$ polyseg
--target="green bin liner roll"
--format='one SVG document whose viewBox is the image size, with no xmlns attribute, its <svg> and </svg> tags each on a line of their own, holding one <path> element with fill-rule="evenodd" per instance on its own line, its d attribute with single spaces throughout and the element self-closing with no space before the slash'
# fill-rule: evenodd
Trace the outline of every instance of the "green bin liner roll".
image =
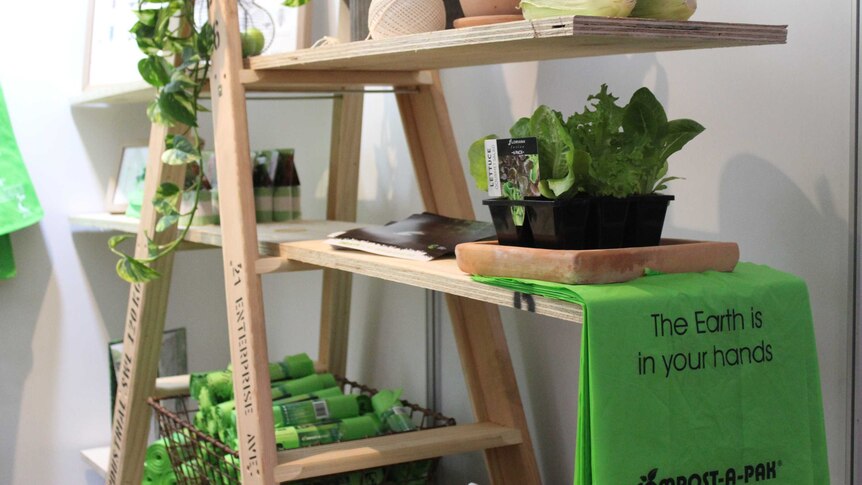
<svg viewBox="0 0 862 485">
<path fill-rule="evenodd" d="M 294 426 L 354 417 L 359 416 L 359 400 L 357 395 L 343 395 L 328 398 L 273 406 L 274 423 L 276 427 Z"/>
<path fill-rule="evenodd" d="M 271 381 L 278 381 L 286 379 L 295 379 L 314 374 L 314 362 L 304 353 L 288 356 L 280 362 L 270 363 L 270 373 Z"/>
<path fill-rule="evenodd" d="M 297 379 L 281 382 L 274 386 L 272 390 L 272 398 L 273 400 L 310 393 L 316 391 L 326 388 L 337 386 L 335 378 L 330 374 L 314 374 Z"/>
<path fill-rule="evenodd" d="M 273 401 L 273 405 L 287 404 L 309 400 L 319 399 L 343 395 L 343 391 L 339 386 L 335 386 L 304 394 L 278 399 Z"/>
<path fill-rule="evenodd" d="M 167 449 L 167 442 L 163 437 L 149 445 L 146 451 L 145 457 L 146 469 L 156 477 L 171 471 L 171 464 Z"/>
<path fill-rule="evenodd" d="M 340 422 L 314 425 L 302 425 L 293 427 L 279 428 L 275 430 L 277 449 L 282 450 L 360 439 L 379 435 L 380 421 L 372 414 L 345 419 Z"/>
<path fill-rule="evenodd" d="M 398 389 L 394 391 L 390 390 L 381 390 L 370 399 L 375 413 L 381 421 L 381 428 L 383 432 L 403 432 L 417 429 L 412 420 L 412 409 L 404 407 L 402 402 L 399 400 L 402 390 Z"/>
</svg>

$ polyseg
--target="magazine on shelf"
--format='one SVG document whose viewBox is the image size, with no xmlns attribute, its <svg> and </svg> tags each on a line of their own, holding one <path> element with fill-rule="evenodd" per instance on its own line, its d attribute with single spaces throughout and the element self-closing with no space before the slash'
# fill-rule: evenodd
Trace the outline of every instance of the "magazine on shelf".
<svg viewBox="0 0 862 485">
<path fill-rule="evenodd" d="M 331 235 L 327 243 L 338 248 L 353 249 L 381 255 L 419 261 L 428 261 L 453 253 L 457 244 L 495 238 L 494 228 L 490 223 L 452 218 L 426 212 L 419 214 L 415 214 L 403 220 L 391 222 L 385 225 L 354 229 L 341 233 Z"/>
</svg>

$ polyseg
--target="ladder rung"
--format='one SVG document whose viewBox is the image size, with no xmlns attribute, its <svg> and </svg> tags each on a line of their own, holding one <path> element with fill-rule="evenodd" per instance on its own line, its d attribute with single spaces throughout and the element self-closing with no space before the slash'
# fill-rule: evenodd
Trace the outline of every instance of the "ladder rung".
<svg viewBox="0 0 862 485">
<path fill-rule="evenodd" d="M 520 444 L 522 439 L 520 430 L 486 422 L 474 424 L 451 426 L 365 439 L 356 441 L 325 445 L 280 452 L 274 474 L 277 482 L 308 478 L 437 457 L 441 456 Z"/>
<path fill-rule="evenodd" d="M 329 71 L 295 70 L 286 71 L 272 70 L 267 71 L 243 69 L 240 73 L 240 81 L 245 87 L 247 91 L 324 91 L 339 90 L 367 86 L 375 86 L 412 87 L 432 84 L 432 77 L 429 71 Z"/>
<path fill-rule="evenodd" d="M 262 257 L 255 261 L 255 270 L 257 274 L 264 274 L 280 272 L 293 272 L 304 271 L 321 270 L 322 267 L 283 258 L 277 257 Z"/>
</svg>

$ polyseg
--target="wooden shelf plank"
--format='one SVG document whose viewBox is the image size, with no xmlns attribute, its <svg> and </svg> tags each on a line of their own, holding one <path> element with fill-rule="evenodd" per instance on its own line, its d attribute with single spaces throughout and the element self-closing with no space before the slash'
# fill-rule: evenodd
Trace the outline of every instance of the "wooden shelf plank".
<svg viewBox="0 0 862 485">
<path fill-rule="evenodd" d="M 98 473 L 101 478 L 106 478 L 110 452 L 110 446 L 104 446 L 106 447 L 101 447 L 82 450 L 80 453 L 84 461 Z"/>
<path fill-rule="evenodd" d="M 525 295 L 501 288 L 475 282 L 466 274 L 459 270 L 453 257 L 427 262 L 411 261 L 350 250 L 334 249 L 322 240 L 285 243 L 280 244 L 280 254 L 289 260 L 326 267 L 386 280 L 486 302 L 502 306 L 516 308 L 576 323 L 582 323 L 582 306 L 556 300 L 535 296 Z"/>
<path fill-rule="evenodd" d="M 305 448 L 278 453 L 278 465 L 275 470 L 275 477 L 277 481 L 295 480 L 382 466 L 454 454 L 519 444 L 522 440 L 520 430 L 489 423 L 472 424 L 444 427 L 341 443 Z"/>
<path fill-rule="evenodd" d="M 253 57 L 246 61 L 251 70 L 241 71 L 241 79 L 248 91 L 279 92 L 337 92 L 373 85 L 411 86 L 427 83 L 427 74 L 417 71 L 490 64 L 651 52 L 779 44 L 786 43 L 787 27 L 783 25 L 768 25 L 591 17 L 561 17 L 529 21 L 523 21 L 411 35 L 387 39 L 353 42 L 283 53 Z M 151 101 L 156 91 L 142 81 L 92 88 L 72 98 L 72 105 L 140 103 Z M 296 77 L 267 74 L 258 71 L 276 69 L 314 71 Z M 340 75 L 336 71 L 355 71 L 355 75 Z"/>
<path fill-rule="evenodd" d="M 417 71 L 490 64 L 664 51 L 779 44 L 786 43 L 787 26 L 680 21 L 662 21 L 645 19 L 589 17 L 561 17 L 529 21 L 521 21 L 403 36 L 387 39 L 354 42 L 250 58 L 247 63 L 251 69 L 334 70 L 350 70 L 373 71 L 378 70 Z"/>
<path fill-rule="evenodd" d="M 487 302 L 501 306 L 520 309 L 576 323 L 582 323 L 582 308 L 578 305 L 536 296 L 526 295 L 472 281 L 469 276 L 459 270 L 454 258 L 425 262 L 410 261 L 348 250 L 336 250 L 321 240 L 329 234 L 368 225 L 363 223 L 335 221 L 297 221 L 293 222 L 258 224 L 259 249 L 263 257 L 258 272 L 265 273 L 283 270 L 307 270 L 309 265 L 340 270 Z M 70 216 L 71 223 L 81 228 L 135 233 L 138 220 L 121 215 L 101 213 Z M 188 242 L 213 246 L 221 246 L 221 226 L 194 226 L 185 238 Z M 285 262 L 281 263 L 270 258 L 279 258 Z"/>
<path fill-rule="evenodd" d="M 263 223 L 257 225 L 260 251 L 261 256 L 283 256 L 280 252 L 279 243 L 316 239 L 321 239 L 334 232 L 344 231 L 364 225 L 354 222 L 328 221 L 292 221 L 279 223 Z M 137 233 L 138 219 L 128 217 L 124 215 L 101 213 L 74 215 L 70 216 L 70 222 L 76 226 L 78 231 L 83 229 L 90 230 L 115 231 L 131 233 Z M 209 246 L 220 247 L 222 243 L 221 226 L 211 225 L 193 226 L 187 234 L 186 241 Z"/>
</svg>

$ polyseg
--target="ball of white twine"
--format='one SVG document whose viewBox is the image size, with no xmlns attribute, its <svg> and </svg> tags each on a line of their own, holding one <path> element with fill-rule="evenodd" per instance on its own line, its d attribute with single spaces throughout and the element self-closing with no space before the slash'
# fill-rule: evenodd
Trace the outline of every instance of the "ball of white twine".
<svg viewBox="0 0 862 485">
<path fill-rule="evenodd" d="M 446 16 L 443 0 L 373 0 L 370 5 L 368 16 L 368 24 L 370 36 L 374 39 L 381 39 L 403 35 L 427 32 L 444 29 Z"/>
</svg>

